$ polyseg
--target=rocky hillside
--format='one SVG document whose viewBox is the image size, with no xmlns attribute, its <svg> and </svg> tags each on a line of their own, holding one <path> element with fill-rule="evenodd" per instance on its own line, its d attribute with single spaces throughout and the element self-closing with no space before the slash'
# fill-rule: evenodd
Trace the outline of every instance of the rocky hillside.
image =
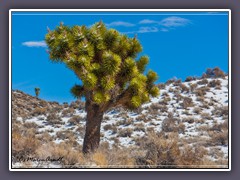
<svg viewBox="0 0 240 180">
<path fill-rule="evenodd" d="M 201 168 L 209 167 L 220 168 L 226 168 L 228 165 L 228 75 L 222 75 L 220 77 L 210 76 L 209 74 L 200 78 L 187 78 L 185 82 L 177 79 L 170 80 L 163 84 L 158 85 L 160 89 L 161 93 L 159 97 L 151 99 L 151 101 L 135 111 L 127 111 L 120 108 L 116 109 L 112 109 L 105 113 L 101 131 L 101 144 L 109 153 L 111 149 L 132 149 L 128 155 L 129 159 L 133 159 L 132 164 L 137 167 L 152 165 L 159 168 L 167 166 L 184 167 L 191 167 L 195 168 L 196 165 Z M 70 146 L 73 151 L 80 152 L 83 141 L 85 126 L 85 120 L 86 114 L 84 110 L 84 102 L 78 101 L 67 104 L 68 103 L 60 104 L 56 102 L 48 102 L 26 94 L 18 90 L 12 92 L 12 108 L 13 160 L 14 167 L 25 167 L 29 164 L 18 162 L 16 157 L 20 154 L 25 155 L 28 151 L 28 155 L 45 157 L 47 152 L 51 154 L 51 148 L 44 151 L 45 146 L 50 147 Z M 89 162 L 79 160 L 74 163 L 76 166 L 80 163 L 82 167 L 86 167 Z M 26 147 L 29 143 L 30 139 L 34 139 L 34 147 L 27 151 Z M 90 165 L 100 166 L 92 157 Z M 112 160 L 106 160 L 108 166 L 115 165 Z M 61 163 L 56 167 L 69 167 L 65 164 Z M 35 164 L 31 164 L 30 167 L 42 167 Z M 165 152 L 170 154 L 162 154 L 165 148 L 169 149 Z M 55 167 L 55 165 L 48 163 L 49 167 Z M 176 153 L 176 157 L 170 157 L 173 156 L 172 152 Z M 149 146 L 149 142 L 151 142 L 154 146 Z M 124 165 L 130 163 L 123 161 Z M 187 152 L 189 157 L 184 156 Z M 164 141 L 158 142 L 161 138 Z M 177 144 L 172 144 L 174 140 Z M 150 156 L 152 153 L 157 155 Z"/>
</svg>

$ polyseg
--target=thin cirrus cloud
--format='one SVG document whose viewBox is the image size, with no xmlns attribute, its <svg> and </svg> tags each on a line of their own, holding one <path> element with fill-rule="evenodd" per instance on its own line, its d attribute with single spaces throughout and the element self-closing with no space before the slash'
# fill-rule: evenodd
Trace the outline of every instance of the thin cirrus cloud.
<svg viewBox="0 0 240 180">
<path fill-rule="evenodd" d="M 158 28 L 154 27 L 140 27 L 138 31 L 136 32 L 139 33 L 147 33 L 154 32 L 158 32 Z"/>
<path fill-rule="evenodd" d="M 144 19 L 140 21 L 139 20 L 139 24 L 157 24 L 160 22 L 153 20 L 148 19 Z"/>
<path fill-rule="evenodd" d="M 32 47 L 47 47 L 46 43 L 44 42 L 46 41 L 26 41 L 28 42 L 23 42 L 22 44 L 23 46 Z"/>
<path fill-rule="evenodd" d="M 127 27 L 131 27 L 135 26 L 135 24 L 127 22 L 121 21 L 114 21 L 116 22 L 112 22 L 108 24 L 105 24 L 109 27 L 122 26 Z"/>
<path fill-rule="evenodd" d="M 192 22 L 188 19 L 183 18 L 174 16 L 166 18 L 161 21 L 160 22 L 159 24 L 166 27 L 174 27 L 185 26 L 191 23 Z"/>
<path fill-rule="evenodd" d="M 172 27 L 185 26 L 191 23 L 192 22 L 188 19 L 175 16 L 171 16 L 171 17 L 164 18 L 163 20 L 159 21 L 152 20 L 148 19 L 146 19 L 139 21 L 139 24 L 158 24 L 162 26 L 168 27 Z"/>
</svg>

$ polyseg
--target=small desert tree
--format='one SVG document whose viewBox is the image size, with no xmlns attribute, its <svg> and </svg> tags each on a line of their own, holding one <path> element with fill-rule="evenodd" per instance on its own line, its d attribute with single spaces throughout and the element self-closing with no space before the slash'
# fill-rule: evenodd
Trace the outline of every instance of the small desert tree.
<svg viewBox="0 0 240 180">
<path fill-rule="evenodd" d="M 35 90 L 35 94 L 38 99 L 38 97 L 40 92 L 40 88 L 36 87 Z"/>
<path fill-rule="evenodd" d="M 157 79 L 157 74 L 151 70 L 145 75 L 143 74 L 146 66 L 149 60 L 147 56 L 140 57 L 138 61 L 134 61 L 140 51 L 142 51 L 141 45 L 136 37 L 131 38 L 113 29 L 107 29 L 103 22 L 101 21 L 88 28 L 85 26 L 78 26 L 78 25 L 71 27 L 66 26 L 62 23 L 54 30 L 48 30 L 45 39 L 49 49 L 50 59 L 54 62 L 64 62 L 69 69 L 73 70 L 82 83 L 81 85 L 76 85 L 70 90 L 75 97 L 85 97 L 86 102 L 85 107 L 87 113 L 86 124 L 86 128 L 83 146 L 83 152 L 86 153 L 93 151 L 98 147 L 100 140 L 100 132 L 101 122 L 103 118 L 103 114 L 110 108 L 121 106 L 131 110 L 137 108 L 142 104 L 149 101 L 150 97 L 156 97 L 159 93 L 159 89 L 153 84 Z"/>
</svg>

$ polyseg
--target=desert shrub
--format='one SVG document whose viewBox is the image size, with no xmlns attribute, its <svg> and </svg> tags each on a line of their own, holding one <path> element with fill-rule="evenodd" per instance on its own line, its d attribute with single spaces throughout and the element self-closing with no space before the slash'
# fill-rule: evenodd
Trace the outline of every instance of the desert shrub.
<svg viewBox="0 0 240 180">
<path fill-rule="evenodd" d="M 197 107 L 196 106 L 193 110 L 194 113 L 199 114 L 200 114 L 201 110 L 201 108 Z"/>
<path fill-rule="evenodd" d="M 82 117 L 78 115 L 75 115 L 69 119 L 68 122 L 70 125 L 76 125 L 80 123 L 80 121 L 81 121 L 85 118 L 82 118 Z"/>
<path fill-rule="evenodd" d="M 178 131 L 177 122 L 178 124 L 179 120 L 175 118 L 167 118 L 163 120 L 162 125 L 162 131 L 165 132 L 174 132 Z"/>
<path fill-rule="evenodd" d="M 120 125 L 124 126 L 128 126 L 132 124 L 133 122 L 133 118 L 127 118 L 129 119 L 124 119 L 117 122 L 116 125 L 118 126 L 122 126 Z"/>
<path fill-rule="evenodd" d="M 138 118 L 137 116 L 135 120 L 138 121 L 142 121 L 140 122 L 145 121 L 143 122 L 147 121 L 147 118 L 145 114 L 142 114 L 138 116 Z"/>
<path fill-rule="evenodd" d="M 61 130 L 63 131 L 59 131 L 56 133 L 56 137 L 63 140 L 68 139 L 72 138 L 70 137 L 75 137 L 75 135 L 72 131 L 68 130 Z"/>
<path fill-rule="evenodd" d="M 212 114 L 219 116 L 217 117 L 228 116 L 228 106 L 223 106 L 221 107 L 216 107 L 212 112 Z"/>
<path fill-rule="evenodd" d="M 190 124 L 194 123 L 196 121 L 194 117 L 192 116 L 188 116 L 190 117 L 186 117 L 182 119 L 182 122 L 186 122 Z"/>
<path fill-rule="evenodd" d="M 61 112 L 63 108 L 63 106 L 58 104 L 56 105 L 54 105 L 51 110 L 53 112 L 58 113 L 56 112 Z"/>
<path fill-rule="evenodd" d="M 209 131 L 208 133 L 211 138 L 208 142 L 208 144 L 213 145 L 211 146 L 222 145 L 228 145 L 228 132 L 227 130 L 225 131 L 220 131 L 222 132 L 216 131 Z"/>
<path fill-rule="evenodd" d="M 178 133 L 183 134 L 185 134 L 185 127 L 184 123 L 180 122 L 182 123 L 179 123 L 178 128 Z"/>
<path fill-rule="evenodd" d="M 180 86 L 182 84 L 182 80 L 180 79 L 176 79 L 173 84 L 175 86 Z"/>
<path fill-rule="evenodd" d="M 185 83 L 186 82 L 192 81 L 198 79 L 196 77 L 189 76 L 185 79 Z"/>
<path fill-rule="evenodd" d="M 23 122 L 23 127 L 28 128 L 26 129 L 31 129 L 32 128 L 37 129 L 39 126 L 34 122 L 25 122 L 24 124 Z"/>
<path fill-rule="evenodd" d="M 208 80 L 207 79 L 203 79 L 199 81 L 196 83 L 199 85 L 204 85 L 208 84 Z"/>
<path fill-rule="evenodd" d="M 45 158 L 50 157 L 54 159 L 59 159 L 60 157 L 60 162 L 57 163 L 60 163 L 62 166 L 62 168 L 79 168 L 84 167 L 85 163 L 84 157 L 82 153 L 73 149 L 69 144 L 65 143 L 56 144 L 51 142 L 46 144 L 45 144 L 38 149 L 37 153 L 38 157 L 42 159 L 47 159 Z"/>
<path fill-rule="evenodd" d="M 174 78 L 167 80 L 165 84 L 168 85 L 169 85 L 175 82 L 177 80 Z"/>
<path fill-rule="evenodd" d="M 12 141 L 12 157 L 14 162 L 18 161 L 20 157 L 26 158 L 35 154 L 35 152 L 39 147 L 41 143 L 40 142 L 37 138 L 36 135 L 36 130 L 33 128 L 28 129 L 23 127 L 20 125 L 18 126 L 14 126 L 14 128 L 12 130 L 12 137 L 11 135 Z"/>
<path fill-rule="evenodd" d="M 47 119 L 47 124 L 54 125 L 59 124 L 63 124 L 65 123 L 61 121 L 63 120 L 59 117 L 60 116 L 55 113 L 51 112 L 47 117 L 46 121 Z"/>
<path fill-rule="evenodd" d="M 166 85 L 162 83 L 158 84 L 157 83 L 157 87 L 160 89 L 165 89 Z"/>
<path fill-rule="evenodd" d="M 210 114 L 208 113 L 203 112 L 202 114 L 201 112 L 201 117 L 204 119 L 211 120 L 212 118 Z"/>
<path fill-rule="evenodd" d="M 75 131 L 77 135 L 78 133 L 82 138 L 85 134 L 85 126 L 78 124 L 78 125 Z"/>
<path fill-rule="evenodd" d="M 168 97 L 170 95 L 166 92 L 163 92 L 162 94 L 163 98 L 164 96 Z"/>
<path fill-rule="evenodd" d="M 184 92 L 188 93 L 189 92 L 189 88 L 184 84 L 182 84 L 180 85 L 182 94 Z"/>
<path fill-rule="evenodd" d="M 221 85 L 221 81 L 219 80 L 213 80 L 208 83 L 208 87 L 213 87 L 220 86 Z"/>
<path fill-rule="evenodd" d="M 134 130 L 135 131 L 140 131 L 145 132 L 145 125 L 142 123 L 138 123 L 140 124 L 136 124 Z"/>
<path fill-rule="evenodd" d="M 164 105 L 168 105 L 169 101 L 171 101 L 171 98 L 169 97 L 164 97 L 159 103 L 159 104 Z"/>
<path fill-rule="evenodd" d="M 212 69 L 210 68 L 207 69 L 204 75 L 204 77 L 209 77 L 207 78 L 212 77 L 219 77 L 224 78 L 225 77 L 225 73 L 218 67 L 216 67 Z"/>
<path fill-rule="evenodd" d="M 195 89 L 194 93 L 198 96 L 204 96 L 205 95 L 207 90 L 210 90 L 205 88 L 206 87 L 203 87 Z"/>
<path fill-rule="evenodd" d="M 73 109 L 84 109 L 85 107 L 85 103 L 79 99 L 75 101 L 70 103 L 69 107 Z"/>
<path fill-rule="evenodd" d="M 192 92 L 196 89 L 197 85 L 198 84 L 194 83 L 190 85 L 190 89 Z"/>
<path fill-rule="evenodd" d="M 75 114 L 75 109 L 70 107 L 71 108 L 65 109 L 62 111 L 62 116 L 65 117 L 69 117 L 73 116 L 74 112 Z"/>
<path fill-rule="evenodd" d="M 143 149 L 147 150 L 147 152 L 145 156 L 136 158 L 136 164 L 143 168 L 143 167 L 148 168 L 173 168 L 176 164 L 177 166 L 176 159 L 180 154 L 180 150 L 178 146 L 178 137 L 175 133 L 171 135 L 173 137 L 165 136 L 163 133 L 157 134 L 153 132 L 149 134 L 148 134 L 142 146 Z"/>
<path fill-rule="evenodd" d="M 150 109 L 157 110 L 161 109 L 162 105 L 161 105 L 158 103 L 153 103 L 150 105 Z"/>
<path fill-rule="evenodd" d="M 68 108 L 69 107 L 68 102 L 63 102 L 63 106 L 64 108 Z"/>
<path fill-rule="evenodd" d="M 103 128 L 105 131 L 112 130 L 113 126 L 112 124 L 108 124 L 103 127 Z"/>
<path fill-rule="evenodd" d="M 122 128 L 124 129 L 120 129 L 118 133 L 118 136 L 123 137 L 131 137 L 132 132 L 133 134 L 133 129 L 129 128 Z"/>
<path fill-rule="evenodd" d="M 189 107 L 192 107 L 193 105 L 193 103 L 192 98 L 186 97 L 183 98 L 183 103 L 180 105 L 185 109 Z"/>
<path fill-rule="evenodd" d="M 33 116 L 46 115 L 47 111 L 47 108 L 42 108 L 38 107 L 34 109 L 32 113 L 32 117 Z"/>
</svg>

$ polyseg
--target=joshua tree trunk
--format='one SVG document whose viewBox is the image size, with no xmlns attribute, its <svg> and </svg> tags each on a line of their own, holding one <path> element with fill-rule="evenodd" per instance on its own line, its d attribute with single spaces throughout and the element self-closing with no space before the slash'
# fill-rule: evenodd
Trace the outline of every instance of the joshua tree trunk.
<svg viewBox="0 0 240 180">
<path fill-rule="evenodd" d="M 100 140 L 100 134 L 101 122 L 103 118 L 103 113 L 98 105 L 93 105 L 91 106 L 90 107 L 88 102 L 86 102 L 86 108 L 87 114 L 86 123 L 86 127 L 84 140 L 83 147 L 83 153 L 87 153 L 92 152 L 98 148 Z"/>
</svg>

